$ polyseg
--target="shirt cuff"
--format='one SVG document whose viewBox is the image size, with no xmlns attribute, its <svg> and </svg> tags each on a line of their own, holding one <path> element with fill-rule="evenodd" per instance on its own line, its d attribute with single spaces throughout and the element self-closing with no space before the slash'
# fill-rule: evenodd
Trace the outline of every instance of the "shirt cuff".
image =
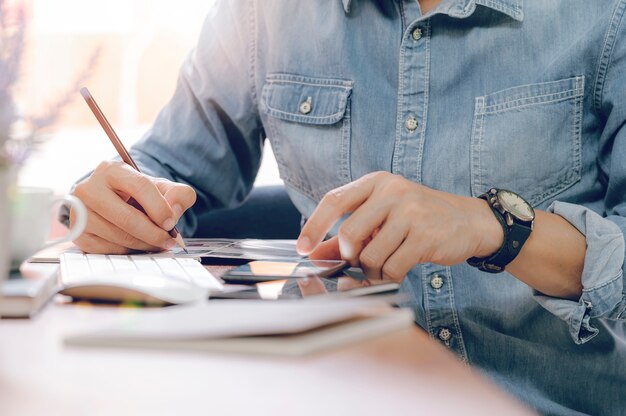
<svg viewBox="0 0 626 416">
<path fill-rule="evenodd" d="M 620 228 L 614 223 L 584 206 L 555 201 L 550 206 L 547 211 L 554 213 L 564 218 L 581 232 L 586 238 L 587 247 L 582 276 L 583 293 L 578 301 L 551 297 L 534 290 L 533 297 L 543 307 L 561 319 L 568 323 L 570 334 L 576 344 L 582 344 L 590 340 L 598 334 L 599 330 L 592 325 L 591 319 L 605 317 L 612 313 L 624 299 L 623 290 L 624 240 L 624 236 Z"/>
</svg>

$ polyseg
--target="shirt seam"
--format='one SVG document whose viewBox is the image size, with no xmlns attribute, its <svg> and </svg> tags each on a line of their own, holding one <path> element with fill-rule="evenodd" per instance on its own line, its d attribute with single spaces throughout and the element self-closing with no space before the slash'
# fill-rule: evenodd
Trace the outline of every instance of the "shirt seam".
<svg viewBox="0 0 626 416">
<path fill-rule="evenodd" d="M 596 291 L 600 290 L 615 283 L 617 281 L 623 277 L 623 272 L 619 271 L 617 275 L 612 278 L 608 281 L 598 286 L 586 289 L 587 288 L 583 288 L 582 293 L 585 294 L 589 294 Z"/>
<path fill-rule="evenodd" d="M 459 348 L 461 357 L 465 363 L 469 363 L 467 351 L 464 344 L 464 340 L 462 334 L 460 322 L 458 316 L 457 310 L 455 304 L 455 300 L 454 287 L 451 268 L 446 266 L 446 273 L 448 277 L 449 293 L 448 298 L 451 310 L 453 320 L 457 334 L 457 341 Z"/>
<path fill-rule="evenodd" d="M 341 116 L 345 113 L 346 101 L 342 99 L 339 106 L 344 109 L 326 116 L 310 116 L 300 115 L 289 112 L 283 111 L 270 106 L 268 103 L 267 107 L 269 111 L 268 114 L 273 115 L 280 115 L 286 119 L 290 121 L 299 121 L 304 123 L 309 122 L 309 123 L 317 121 L 319 122 L 329 120 L 333 120 Z"/>
<path fill-rule="evenodd" d="M 430 93 L 429 89 L 430 85 L 431 53 L 430 43 L 431 37 L 431 18 L 425 21 L 424 27 L 426 31 L 426 36 L 424 40 L 425 58 L 424 67 L 425 67 L 423 92 L 424 96 L 423 100 L 424 103 L 421 116 L 422 120 L 420 132 L 420 137 L 418 145 L 418 150 L 415 175 L 418 183 L 422 183 L 423 157 L 427 131 Z"/>
<path fill-rule="evenodd" d="M 610 21 L 609 27 L 605 35 L 604 42 L 596 74 L 596 78 L 594 96 L 594 109 L 598 112 L 600 112 L 604 93 L 605 82 L 608 76 L 609 71 L 615 45 L 616 45 L 617 34 L 622 26 L 623 18 L 626 8 L 626 0 L 621 0 L 615 8 Z"/>
<path fill-rule="evenodd" d="M 394 147 L 392 156 L 391 173 L 397 173 L 400 169 L 400 160 L 401 158 L 399 154 L 401 149 L 402 135 L 402 120 L 406 105 L 405 106 L 404 89 L 404 79 L 405 77 L 403 71 L 406 53 L 405 52 L 406 48 L 404 42 L 407 28 L 403 28 L 400 46 L 398 65 L 398 87 L 396 96 L 397 102 L 396 117 L 394 141 Z"/>
<path fill-rule="evenodd" d="M 574 341 L 578 344 L 583 343 L 594 337 L 594 335 L 583 337 L 581 333 L 584 328 L 584 318 L 588 315 L 590 310 L 589 306 L 583 304 L 582 306 L 584 307 L 583 317 L 578 320 L 578 316 L 574 313 L 572 313 L 568 320 L 568 324 L 569 328 L 576 331 L 576 340 Z"/>
<path fill-rule="evenodd" d="M 256 71 L 257 67 L 256 63 L 257 51 L 257 36 L 256 13 L 256 0 L 251 0 L 251 7 L 249 7 L 249 21 L 251 34 L 248 47 L 249 55 L 249 77 L 251 85 L 250 92 L 253 107 L 258 107 L 258 98 L 256 84 L 257 75 Z"/>
<path fill-rule="evenodd" d="M 315 78 L 289 74 L 281 73 L 274 73 L 267 76 L 266 79 L 268 85 L 275 84 L 287 84 L 304 85 L 325 88 L 333 88 L 345 90 L 350 90 L 353 88 L 354 82 L 350 80 L 346 80 L 337 78 Z"/>
<path fill-rule="evenodd" d="M 564 95 L 570 92 L 565 92 L 562 96 L 552 99 L 526 103 L 517 105 L 517 104 L 512 105 L 502 109 L 502 105 L 498 104 L 490 106 L 484 106 L 483 109 L 485 112 L 485 114 L 494 114 L 532 107 L 542 105 L 552 104 L 567 101 L 581 96 L 581 91 L 572 91 L 570 95 Z M 532 98 L 542 99 L 554 95 L 553 93 L 548 95 L 534 97 Z"/>
</svg>

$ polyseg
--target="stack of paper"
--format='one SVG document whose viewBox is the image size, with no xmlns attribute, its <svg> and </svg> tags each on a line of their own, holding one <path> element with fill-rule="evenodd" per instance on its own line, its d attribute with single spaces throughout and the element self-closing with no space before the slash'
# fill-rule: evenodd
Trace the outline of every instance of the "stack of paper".
<svg viewBox="0 0 626 416">
<path fill-rule="evenodd" d="M 285 355 L 301 355 L 378 336 L 409 327 L 413 325 L 413 313 L 407 309 L 396 309 L 377 299 L 362 298 L 358 299 L 314 299 L 275 301 L 239 301 L 221 300 L 187 306 L 180 306 L 157 310 L 141 310 L 114 323 L 111 327 L 87 333 L 69 335 L 65 340 L 66 344 L 77 346 L 106 346 L 181 349 Z"/>
</svg>

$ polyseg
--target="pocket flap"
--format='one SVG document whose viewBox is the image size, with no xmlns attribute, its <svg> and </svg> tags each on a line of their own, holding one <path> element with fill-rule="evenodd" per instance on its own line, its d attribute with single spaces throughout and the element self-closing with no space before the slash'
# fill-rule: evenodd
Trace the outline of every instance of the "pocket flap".
<svg viewBox="0 0 626 416">
<path fill-rule="evenodd" d="M 328 125 L 336 123 L 344 117 L 348 99 L 352 89 L 352 81 L 336 79 L 324 79 L 285 74 L 274 74 L 267 77 L 262 93 L 262 103 L 264 111 L 270 116 L 289 121 L 309 124 Z"/>
</svg>

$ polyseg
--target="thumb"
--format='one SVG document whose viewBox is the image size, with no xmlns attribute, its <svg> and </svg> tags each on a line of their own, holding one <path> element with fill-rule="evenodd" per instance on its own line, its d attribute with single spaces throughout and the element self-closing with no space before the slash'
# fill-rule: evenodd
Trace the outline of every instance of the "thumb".
<svg viewBox="0 0 626 416">
<path fill-rule="evenodd" d="M 322 242 L 310 253 L 309 258 L 311 259 L 318 260 L 322 259 L 327 260 L 340 260 L 341 256 L 339 248 L 337 235 L 327 240 Z"/>
</svg>

